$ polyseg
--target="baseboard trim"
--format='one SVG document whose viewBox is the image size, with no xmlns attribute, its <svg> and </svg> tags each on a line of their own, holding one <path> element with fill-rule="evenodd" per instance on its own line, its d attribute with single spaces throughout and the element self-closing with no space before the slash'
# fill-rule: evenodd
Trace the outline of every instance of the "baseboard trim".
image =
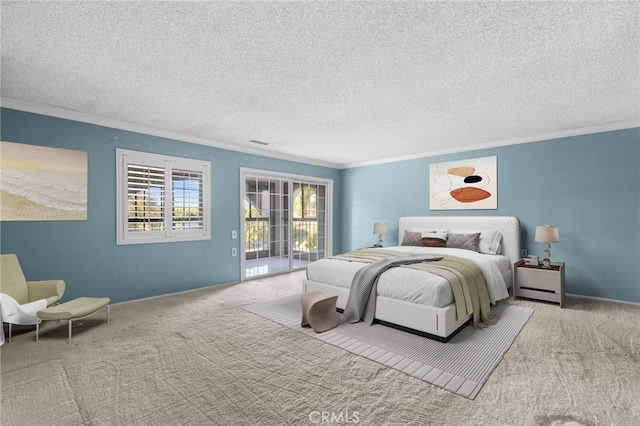
<svg viewBox="0 0 640 426">
<path fill-rule="evenodd" d="M 615 299 L 599 297 L 590 296 L 582 295 L 578 294 L 566 293 L 566 296 L 570 296 L 573 297 L 593 300 L 607 302 L 625 304 L 629 305 L 638 306 L 640 307 L 640 303 L 638 302 L 634 302 Z"/>
<path fill-rule="evenodd" d="M 240 280 L 236 282 L 224 283 L 195 288 L 181 291 L 168 293 L 136 299 L 123 301 L 111 304 L 111 306 L 123 305 L 127 304 L 140 302 L 169 297 L 203 290 L 222 287 L 234 285 L 241 283 Z"/>
<path fill-rule="evenodd" d="M 301 271 L 301 270 L 305 268 L 299 268 L 294 270 L 278 272 L 276 273 L 247 278 L 243 281 L 238 281 L 216 284 L 201 287 L 163 294 L 130 300 L 123 301 L 111 304 L 111 306 L 122 305 L 126 304 L 139 302 L 178 295 L 203 290 L 216 288 L 235 285 L 240 284 L 244 282 L 249 281 L 256 279 L 264 278 L 273 277 L 277 275 L 282 275 Z"/>
</svg>

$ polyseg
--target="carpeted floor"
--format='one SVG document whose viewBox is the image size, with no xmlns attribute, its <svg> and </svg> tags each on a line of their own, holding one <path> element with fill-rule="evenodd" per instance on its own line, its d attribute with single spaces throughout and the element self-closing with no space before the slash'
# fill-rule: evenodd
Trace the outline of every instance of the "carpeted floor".
<svg viewBox="0 0 640 426">
<path fill-rule="evenodd" d="M 465 397 L 475 399 L 482 387 L 533 313 L 533 309 L 505 304 L 494 306 L 492 310 L 500 319 L 498 323 L 485 329 L 474 329 L 472 325 L 467 325 L 448 342 L 444 343 L 378 324 L 369 325 L 365 322 L 349 323 L 342 314 L 337 314 L 338 326 L 324 333 L 316 333 L 308 327 L 300 327 L 301 308 L 300 295 L 295 295 L 249 305 L 245 309 L 273 321 L 318 339 L 397 370 Z"/>
<path fill-rule="evenodd" d="M 304 272 L 289 274 L 113 307 L 110 327 L 99 314 L 86 320 L 83 327 L 74 327 L 74 342 L 66 344 L 67 326 L 44 322 L 40 342 L 34 343 L 34 328 L 15 327 L 15 341 L 1 347 L 1 424 L 8 425 L 310 425 L 318 424 L 407 425 L 562 425 L 640 425 L 640 307 L 569 297 L 566 307 L 523 300 L 511 300 L 506 303 L 533 308 L 535 312 L 474 401 L 470 400 L 262 318 L 242 308 L 248 304 L 300 293 Z"/>
</svg>

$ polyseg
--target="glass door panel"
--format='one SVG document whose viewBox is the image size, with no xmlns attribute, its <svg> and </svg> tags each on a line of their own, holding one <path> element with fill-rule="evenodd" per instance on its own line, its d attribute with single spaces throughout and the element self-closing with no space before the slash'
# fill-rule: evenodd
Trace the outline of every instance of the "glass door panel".
<svg viewBox="0 0 640 426">
<path fill-rule="evenodd" d="M 244 244 L 245 253 L 242 260 L 243 272 L 242 279 L 282 272 L 305 267 L 309 263 L 327 255 L 327 217 L 328 213 L 327 184 L 293 179 L 254 174 L 244 174 L 244 208 L 243 214 L 245 239 Z"/>
</svg>

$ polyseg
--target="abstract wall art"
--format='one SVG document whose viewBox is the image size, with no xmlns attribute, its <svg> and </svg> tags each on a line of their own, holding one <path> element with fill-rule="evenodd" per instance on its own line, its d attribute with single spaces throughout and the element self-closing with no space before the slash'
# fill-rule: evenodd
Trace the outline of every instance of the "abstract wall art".
<svg viewBox="0 0 640 426">
<path fill-rule="evenodd" d="M 431 164 L 429 168 L 430 178 L 430 190 L 429 199 L 430 210 L 461 210 L 484 209 L 497 209 L 497 156 Z"/>
<path fill-rule="evenodd" d="M 88 156 L 87 152 L 46 147 L 3 141 L 0 145 L 0 221 L 48 221 L 71 220 L 87 220 L 87 202 Z"/>
</svg>

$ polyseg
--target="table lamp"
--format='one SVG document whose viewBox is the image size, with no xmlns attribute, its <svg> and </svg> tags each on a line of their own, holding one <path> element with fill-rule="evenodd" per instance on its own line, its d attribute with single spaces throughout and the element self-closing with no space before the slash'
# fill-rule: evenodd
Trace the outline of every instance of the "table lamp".
<svg viewBox="0 0 640 426">
<path fill-rule="evenodd" d="M 544 257 L 542 262 L 543 268 L 550 268 L 551 264 L 550 255 L 550 251 L 551 243 L 555 243 L 559 242 L 559 235 L 557 226 L 548 225 L 536 226 L 535 241 L 538 242 L 543 242 L 543 253 Z"/>
<path fill-rule="evenodd" d="M 388 232 L 388 228 L 386 223 L 374 223 L 373 234 L 378 234 L 378 240 L 376 244 L 373 246 L 377 247 L 381 247 L 383 246 L 383 242 L 382 235 L 386 234 Z"/>
</svg>

